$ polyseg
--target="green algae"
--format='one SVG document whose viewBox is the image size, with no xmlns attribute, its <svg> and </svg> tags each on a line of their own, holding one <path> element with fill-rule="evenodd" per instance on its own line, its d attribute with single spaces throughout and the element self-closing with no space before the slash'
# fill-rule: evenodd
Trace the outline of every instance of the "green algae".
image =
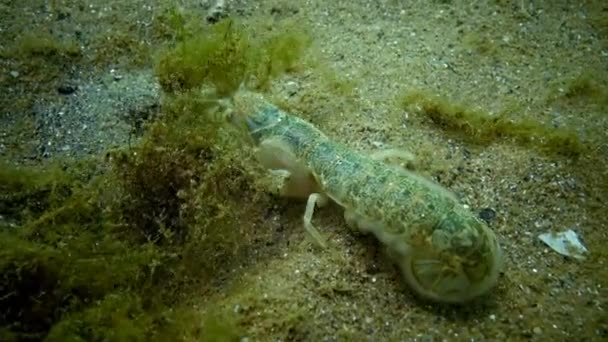
<svg viewBox="0 0 608 342">
<path fill-rule="evenodd" d="M 2 187 L 0 230 L 1 238 L 0 266 L 3 276 L 0 297 L 4 311 L 0 318 L 1 332 L 6 339 L 37 340 L 46 336 L 51 340 L 160 340 L 172 334 L 198 339 L 207 332 L 205 326 L 193 331 L 200 317 L 193 308 L 180 309 L 180 304 L 195 293 L 205 293 L 215 276 L 227 270 L 250 245 L 254 233 L 239 223 L 262 215 L 237 205 L 244 195 L 264 202 L 265 197 L 252 186 L 250 171 L 245 168 L 238 150 L 231 154 L 225 147 L 230 138 L 220 133 L 193 107 L 183 107 L 175 102 L 167 103 L 164 117 L 152 124 L 140 144 L 109 152 L 104 158 L 94 158 L 88 162 L 25 169 L 5 164 L 0 175 Z M 174 317 L 173 311 L 179 311 L 183 317 Z M 221 327 L 211 329 L 221 334 Z"/>
<path fill-rule="evenodd" d="M 209 292 L 216 277 L 226 272 L 265 234 L 262 229 L 254 232 L 240 222 L 254 222 L 271 199 L 256 187 L 248 157 L 233 136 L 211 115 L 219 98 L 231 93 L 245 80 L 256 88 L 267 88 L 271 80 L 295 69 L 310 40 L 304 30 L 275 30 L 263 25 L 247 27 L 232 20 L 224 20 L 212 26 L 191 24 L 199 18 L 183 19 L 180 12 L 168 10 L 166 17 L 155 17 L 157 30 L 154 37 L 168 40 L 167 47 L 158 54 L 156 68 L 165 96 L 159 118 L 148 124 L 139 143 L 110 151 L 105 155 L 81 162 L 67 161 L 33 167 L 21 167 L 5 162 L 0 169 L 0 232 L 2 236 L 0 301 L 5 311 L 0 317 L 0 336 L 6 340 L 168 340 L 177 337 L 188 340 L 238 340 L 240 329 L 225 313 L 210 313 L 204 317 L 188 303 L 193 297 Z M 32 66 L 31 76 L 42 83 L 61 82 L 61 66 L 82 61 L 81 48 L 72 40 L 63 40 L 51 35 L 24 35 L 6 56 Z M 132 30 L 124 30 L 101 41 L 93 40 L 94 47 L 112 46 L 95 52 L 92 60 L 95 66 L 118 60 L 124 55 L 134 55 L 136 60 L 117 62 L 121 65 L 139 65 L 146 62 L 149 49 L 135 39 Z M 262 204 L 258 207 L 244 207 L 237 204 L 245 197 Z M 212 95 L 201 90 L 209 86 L 216 88 Z M 34 79 L 28 77 L 19 81 L 25 85 Z M 53 62 L 57 72 L 47 73 Z M 41 82 L 38 73 L 46 75 Z"/>
<path fill-rule="evenodd" d="M 56 56 L 62 58 L 72 58 L 82 56 L 82 53 L 76 41 L 69 39 L 60 39 L 46 32 L 40 33 L 27 33 L 21 36 L 17 44 L 18 52 L 24 55 L 32 57 L 38 56 L 51 57 Z"/>
<path fill-rule="evenodd" d="M 537 148 L 541 151 L 550 154 L 559 154 L 572 157 L 576 157 L 588 151 L 590 147 L 583 142 L 575 131 L 564 128 L 553 128 L 531 118 L 516 120 L 511 119 L 508 111 L 494 115 L 462 105 L 424 91 L 408 91 L 397 100 L 402 108 L 418 112 L 428 118 L 434 124 L 471 142 L 479 144 L 488 144 L 503 139 L 507 139 L 523 146 Z"/>
<path fill-rule="evenodd" d="M 178 35 L 178 44 L 161 53 L 156 64 L 156 72 L 163 90 L 168 93 L 190 90 L 206 84 L 214 86 L 220 96 L 229 95 L 245 82 L 254 88 L 262 89 L 267 88 L 272 79 L 295 68 L 306 47 L 310 44 L 310 38 L 304 31 L 295 29 L 270 34 L 261 28 L 248 28 L 229 18 L 211 26 L 204 26 L 191 33 Z"/>
<path fill-rule="evenodd" d="M 608 87 L 604 82 L 597 80 L 603 78 L 596 76 L 604 74 L 603 70 L 594 75 L 592 72 L 585 72 L 568 76 L 560 79 L 549 86 L 546 102 L 550 103 L 562 103 L 568 105 L 580 104 L 597 106 L 602 109 L 608 108 Z"/>
</svg>

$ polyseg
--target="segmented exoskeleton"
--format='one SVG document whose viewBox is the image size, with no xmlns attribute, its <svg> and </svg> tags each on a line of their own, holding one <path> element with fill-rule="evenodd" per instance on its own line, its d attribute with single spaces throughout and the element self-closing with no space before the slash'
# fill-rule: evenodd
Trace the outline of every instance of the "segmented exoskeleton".
<svg viewBox="0 0 608 342">
<path fill-rule="evenodd" d="M 286 113 L 264 99 L 262 95 L 241 89 L 231 99 L 229 117 L 232 122 L 246 129 L 256 146 L 256 153 L 262 165 L 273 170 L 285 170 L 288 174 L 280 192 L 285 196 L 308 198 L 304 218 L 304 226 L 320 245 L 325 246 L 324 239 L 311 222 L 316 204 L 322 207 L 330 198 L 345 209 L 345 220 L 351 226 L 372 234 L 388 248 L 389 254 L 401 270 L 407 283 L 419 294 L 435 300 L 449 302 L 462 302 L 487 292 L 496 282 L 501 264 L 501 252 L 495 235 L 481 220 L 464 208 L 450 192 L 438 185 L 405 169 L 387 163 L 381 159 L 400 154 L 392 149 L 372 157 L 352 150 L 332 140 L 308 122 Z"/>
</svg>

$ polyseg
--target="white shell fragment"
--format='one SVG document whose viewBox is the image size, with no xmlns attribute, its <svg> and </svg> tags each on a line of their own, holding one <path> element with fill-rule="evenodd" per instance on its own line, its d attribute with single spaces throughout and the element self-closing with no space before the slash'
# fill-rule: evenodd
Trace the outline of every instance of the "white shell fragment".
<svg viewBox="0 0 608 342">
<path fill-rule="evenodd" d="M 573 230 L 570 229 L 565 231 L 557 233 L 545 233 L 538 235 L 539 239 L 549 246 L 552 249 L 562 255 L 582 260 L 586 259 L 584 255 L 587 251 L 586 247 L 581 243 L 577 235 Z"/>
</svg>

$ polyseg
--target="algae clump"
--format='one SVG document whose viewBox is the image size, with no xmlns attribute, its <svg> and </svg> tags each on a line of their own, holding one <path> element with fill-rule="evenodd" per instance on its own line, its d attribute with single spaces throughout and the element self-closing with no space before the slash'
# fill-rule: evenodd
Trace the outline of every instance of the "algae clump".
<svg viewBox="0 0 608 342">
<path fill-rule="evenodd" d="M 209 121 L 203 113 L 208 108 L 204 103 L 198 107 L 193 94 L 183 94 L 184 102 L 178 96 L 165 106 L 162 118 L 152 124 L 139 145 L 110 152 L 103 158 L 94 158 L 87 163 L 30 168 L 26 171 L 6 163 L 0 173 L 2 216 L 0 220 L 0 303 L 4 309 L 0 316 L 0 336 L 4 340 L 156 340 L 167 340 L 166 336 L 184 336 L 197 340 L 211 329 L 219 337 L 223 329 L 213 324 L 201 327 L 201 316 L 186 302 L 208 290 L 214 277 L 229 270 L 252 243 L 255 234 L 239 223 L 263 216 L 237 204 L 245 196 L 263 202 L 266 196 L 255 189 L 241 156 L 229 153 L 225 147 L 230 140 L 229 136 L 209 126 Z"/>
<path fill-rule="evenodd" d="M 109 293 L 137 288 L 141 296 L 151 280 L 149 265 L 157 258 L 161 258 L 160 251 L 142 246 L 138 249 L 128 241 L 119 239 L 109 228 L 112 220 L 103 214 L 104 208 L 92 196 L 92 189 L 85 187 L 64 172 L 54 171 L 50 177 L 44 170 L 30 170 L 27 177 L 14 177 L 19 171 L 7 172 L 5 168 L 0 184 L 10 184 L 10 191 L 1 199 L 2 207 L 12 209 L 4 212 L 0 226 L 0 270 L 3 275 L 0 288 L 0 301 L 4 311 L 0 315 L 0 326 L 3 338 L 23 340 L 38 340 L 44 337 L 55 324 L 68 318 L 69 314 L 94 306 Z"/>
<path fill-rule="evenodd" d="M 293 69 L 306 48 L 310 43 L 310 37 L 301 30 L 287 30 L 281 33 L 271 33 L 259 28 L 255 31 L 251 26 L 246 30 L 242 25 L 229 18 L 211 26 L 204 26 L 195 30 L 190 34 L 182 34 L 183 38 L 173 47 L 160 54 L 156 66 L 156 72 L 163 90 L 168 93 L 190 90 L 206 84 L 214 87 L 220 96 L 226 96 L 237 90 L 241 83 L 247 82 L 255 88 L 264 88 L 268 86 L 271 79 Z"/>
<path fill-rule="evenodd" d="M 483 144 L 491 143 L 499 139 L 510 139 L 523 146 L 536 147 L 545 153 L 566 155 L 572 157 L 576 157 L 589 150 L 588 146 L 582 141 L 574 131 L 566 129 L 552 128 L 532 119 L 514 120 L 509 118 L 508 112 L 504 112 L 497 115 L 491 115 L 482 111 L 472 109 L 461 104 L 453 103 L 446 99 L 423 91 L 408 91 L 397 100 L 402 108 L 421 113 L 430 119 L 432 123 L 446 130 L 457 134 L 474 143 Z"/>
<path fill-rule="evenodd" d="M 159 116 L 148 124 L 140 142 L 79 163 L 68 161 L 28 168 L 5 164 L 0 168 L 0 281 L 0 340 L 168 340 L 179 336 L 185 339 L 237 340 L 241 335 L 238 325 L 203 316 L 191 303 L 201 304 L 218 280 L 231 274 L 231 267 L 248 259 L 243 257 L 272 228 L 254 222 L 261 219 L 271 197 L 256 187 L 254 177 L 256 170 L 249 166 L 248 157 L 231 133 L 221 127 L 211 115 L 219 97 L 227 96 L 245 81 L 257 88 L 265 88 L 273 78 L 293 69 L 309 43 L 308 36 L 300 31 L 277 33 L 261 29 L 255 32 L 244 29 L 230 19 L 192 31 L 188 25 L 176 35 L 176 44 L 160 55 L 156 68 L 161 85 L 166 93 Z M 244 197 L 256 202 L 258 206 L 240 206 Z M 259 228 L 253 231 L 241 222 L 249 222 Z M 216 89 L 211 95 L 202 90 L 210 87 Z M 184 25 L 179 19 L 173 25 Z"/>
</svg>

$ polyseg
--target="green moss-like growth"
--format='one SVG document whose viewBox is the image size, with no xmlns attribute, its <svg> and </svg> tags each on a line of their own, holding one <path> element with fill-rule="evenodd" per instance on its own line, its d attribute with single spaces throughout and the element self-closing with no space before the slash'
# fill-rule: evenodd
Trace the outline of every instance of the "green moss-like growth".
<svg viewBox="0 0 608 342">
<path fill-rule="evenodd" d="M 112 154 L 126 199 L 119 209 L 119 215 L 145 240 L 149 240 L 161 245 L 179 246 L 182 263 L 174 272 L 187 272 L 195 269 L 198 277 L 207 278 L 238 254 L 251 232 L 238 224 L 248 213 L 236 205 L 243 196 L 256 196 L 256 191 L 252 186 L 253 182 L 242 163 L 241 156 L 236 148 L 226 148 L 231 137 L 220 133 L 199 110 L 205 110 L 207 102 L 188 92 L 168 102 L 165 120 L 152 126 L 144 142 L 134 149 Z"/>
<path fill-rule="evenodd" d="M 585 3 L 587 13 L 589 13 L 589 22 L 592 27 L 597 31 L 599 37 L 603 37 L 603 46 L 605 47 L 608 45 L 605 38 L 608 36 L 608 6 L 603 2 L 589 1 Z"/>
<path fill-rule="evenodd" d="M 69 180 L 58 175 L 60 169 L 54 168 L 50 168 L 43 173 L 36 172 L 29 169 L 12 167 L 7 164 L 0 164 L 0 213 L 8 219 L 9 218 L 15 221 L 21 221 L 24 216 L 35 216 L 56 205 L 64 199 L 66 195 L 69 195 Z"/>
<path fill-rule="evenodd" d="M 3 276 L 0 280 L 0 339 L 68 341 L 95 340 L 170 340 L 179 336 L 187 339 L 236 340 L 240 334 L 235 324 L 223 324 L 228 321 L 202 317 L 187 301 L 199 298 L 211 289 L 212 280 L 238 262 L 253 240 L 260 240 L 264 230 L 240 224 L 261 218 L 269 198 L 255 187 L 247 156 L 229 132 L 221 128 L 210 114 L 219 97 L 234 91 L 245 78 L 259 87 L 267 86 L 270 79 L 294 67 L 308 41 L 306 35 L 298 33 L 262 34 L 258 39 L 229 20 L 194 32 L 187 24 L 175 37 L 178 45 L 161 56 L 157 68 L 164 89 L 169 93 L 155 122 L 150 124 L 140 143 L 109 152 L 105 157 L 80 164 L 71 163 L 22 169 L 4 163 L 0 169 L 0 268 Z M 33 59 L 54 58 L 59 65 L 76 56 L 70 49 L 55 44 L 52 40 L 28 38 L 20 42 L 19 53 Z M 259 206 L 240 206 L 243 196 L 257 202 Z M 216 89 L 211 96 L 200 90 L 208 85 Z M 172 25 L 183 26 L 178 19 Z"/>
<path fill-rule="evenodd" d="M 502 138 L 511 139 L 524 146 L 537 147 L 545 153 L 555 153 L 575 157 L 588 150 L 588 146 L 581 141 L 575 132 L 570 130 L 550 128 L 537 121 L 530 119 L 516 121 L 509 119 L 508 113 L 503 113 L 493 116 L 481 111 L 474 110 L 423 91 L 409 91 L 399 99 L 401 106 L 409 110 L 422 113 L 438 126 L 464 137 L 472 142 L 485 144 L 490 143 Z"/>
<path fill-rule="evenodd" d="M 201 317 L 192 309 L 180 309 L 180 302 L 203 294 L 213 278 L 233 264 L 253 239 L 253 231 L 239 222 L 252 222 L 252 217 L 263 217 L 259 212 L 237 205 L 244 196 L 263 202 L 266 197 L 255 189 L 242 155 L 237 148 L 227 148 L 234 137 L 214 126 L 206 114 L 210 103 L 199 91 L 172 98 L 165 104 L 162 119 L 152 124 L 140 145 L 109 153 L 106 158 L 81 165 L 24 170 L 5 165 L 0 173 L 2 215 L 0 222 L 0 301 L 3 311 L 0 315 L 0 336 L 7 339 L 38 340 L 47 336 L 51 340 L 165 340 L 172 336 L 184 336 L 198 341 L 210 331 L 219 336 L 230 336 L 230 328 L 211 323 L 200 326 Z"/>
<path fill-rule="evenodd" d="M 60 305 L 62 298 L 56 295 L 58 288 L 58 274 L 61 269 L 60 259 L 62 255 L 53 249 L 34 245 L 17 238 L 12 234 L 0 233 L 0 272 L 2 272 L 2 283 L 0 289 L 1 302 L 3 310 L 0 314 L 0 322 L 6 336 L 18 337 L 25 334 L 34 338 L 48 329 L 56 318 L 55 309 Z"/>
<path fill-rule="evenodd" d="M 130 242 L 118 239 L 104 226 L 112 222 L 103 215 L 102 209 L 77 182 L 63 172 L 54 172 L 52 177 L 44 172 L 31 171 L 26 175 L 33 178 L 25 181 L 15 172 L 5 172 L 4 177 L 12 185 L 9 193 L 21 200 L 2 218 L 12 223 L 0 229 L 0 271 L 3 276 L 0 280 L 0 300 L 4 311 L 0 316 L 0 325 L 6 335 L 21 340 L 37 340 L 45 336 L 48 330 L 69 312 L 77 312 L 109 293 L 122 289 L 140 288 L 142 294 L 146 283 L 152 280 L 149 266 L 157 259 L 162 260 L 162 254 L 158 250 L 147 248 L 134 248 Z M 60 196 L 52 189 L 54 184 L 61 184 Z M 42 204 L 35 210 L 30 209 L 37 203 Z M 9 174 L 15 175 L 15 179 L 10 180 Z"/>
<path fill-rule="evenodd" d="M 604 108 L 608 107 L 608 87 L 597 79 L 603 79 L 590 73 L 584 73 L 574 76 L 568 77 L 549 87 L 548 102 L 563 102 L 567 104 L 581 103 L 598 106 Z M 605 72 L 599 71 L 600 75 Z"/>
<path fill-rule="evenodd" d="M 224 21 L 210 28 L 209 32 L 205 32 L 200 35 L 189 38 L 178 44 L 176 48 L 167 52 L 161 56 L 157 64 L 157 74 L 161 85 L 166 92 L 171 92 L 188 90 L 198 87 L 206 81 L 215 85 L 220 93 L 228 93 L 237 88 L 245 78 L 248 40 L 243 31 L 238 31 L 230 21 Z"/>
<path fill-rule="evenodd" d="M 310 42 L 310 38 L 306 33 L 289 28 L 285 28 L 287 31 L 262 38 L 258 43 L 258 59 L 250 62 L 252 67 L 255 71 L 253 75 L 259 82 L 258 86 L 266 86 L 271 79 L 285 73 L 293 70 L 303 54 L 305 48 L 309 46 Z"/>
<path fill-rule="evenodd" d="M 151 322 L 152 317 L 146 313 L 141 298 L 129 292 L 116 292 L 107 295 L 82 311 L 69 314 L 51 329 L 46 338 L 47 341 L 100 341 L 104 340 L 113 341 L 146 341 L 152 333 L 153 322 Z"/>
<path fill-rule="evenodd" d="M 237 323 L 238 323 L 234 313 L 233 312 L 223 311 L 216 309 L 207 313 L 203 321 L 202 327 L 205 329 L 205 333 L 202 338 L 202 342 L 235 342 L 240 341 L 243 333 Z"/>
<path fill-rule="evenodd" d="M 169 93 L 193 89 L 205 84 L 213 86 L 221 97 L 234 92 L 242 82 L 249 82 L 251 86 L 259 88 L 267 87 L 269 82 L 272 78 L 292 69 L 310 42 L 309 36 L 298 30 L 290 30 L 277 34 L 269 34 L 262 30 L 256 31 L 250 27 L 246 30 L 234 20 L 224 20 L 212 26 L 204 26 L 191 33 L 183 33 L 179 35 L 184 38 L 176 46 L 162 53 L 158 59 L 156 70 L 162 89 Z"/>
<path fill-rule="evenodd" d="M 47 33 L 44 32 L 40 33 L 28 33 L 21 36 L 18 42 L 18 50 L 23 54 L 31 56 L 57 57 L 66 58 L 73 58 L 81 56 L 80 48 L 76 42 L 72 40 L 61 40 Z"/>
</svg>

